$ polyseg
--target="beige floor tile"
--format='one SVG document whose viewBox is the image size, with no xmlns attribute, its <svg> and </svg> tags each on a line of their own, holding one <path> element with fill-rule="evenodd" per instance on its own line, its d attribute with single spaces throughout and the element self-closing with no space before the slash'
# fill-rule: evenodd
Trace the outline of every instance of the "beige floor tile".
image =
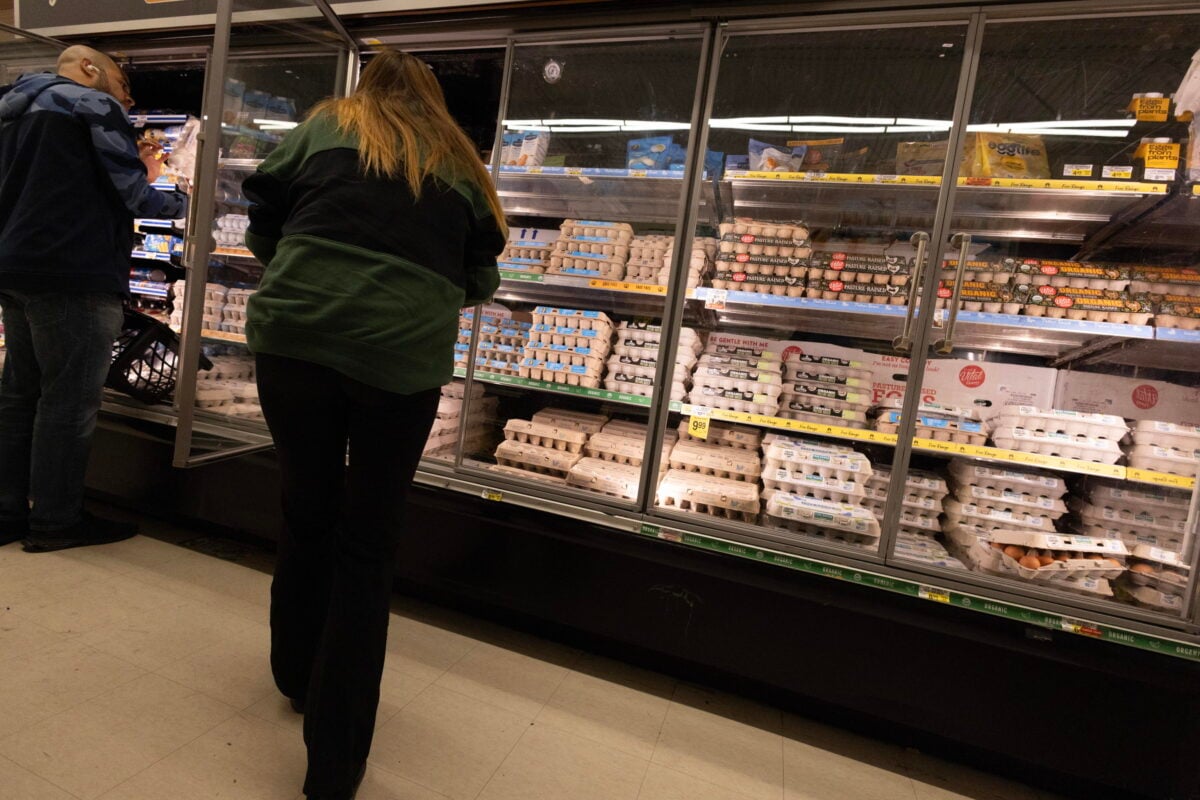
<svg viewBox="0 0 1200 800">
<path fill-rule="evenodd" d="M 656 763 L 681 771 L 700 779 L 762 800 L 780 800 L 783 795 L 783 742 L 779 733 L 781 718 L 778 711 L 726 694 L 680 685 L 668 710 L 652 760 Z"/>
<path fill-rule="evenodd" d="M 456 632 L 417 620 L 393 614 L 389 625 L 386 662 L 389 667 L 432 682 L 479 644 L 475 640 Z"/>
<path fill-rule="evenodd" d="M 102 796 L 103 800 L 267 800 L 295 798 L 302 787 L 306 765 L 306 757 L 302 741 L 292 733 L 250 715 L 238 714 L 144 770 Z"/>
<path fill-rule="evenodd" d="M 356 800 L 448 800 L 445 795 L 435 792 L 387 771 L 369 766 L 363 781 L 356 796 Z M 306 800 L 302 795 L 298 800 Z"/>
<path fill-rule="evenodd" d="M 250 625 L 240 630 L 233 631 L 220 643 L 192 653 L 157 670 L 159 674 L 204 693 L 239 710 L 248 708 L 276 691 L 269 663 L 270 638 L 269 629 L 262 625 Z"/>
<path fill-rule="evenodd" d="M 234 709 L 160 676 L 148 674 L 0 740 L 0 753 L 84 800 L 90 800 L 104 793 L 237 713 Z"/>
<path fill-rule="evenodd" d="M 674 691 L 674 680 L 595 656 L 584 656 L 575 669 L 568 674 L 537 717 L 537 722 L 547 724 L 644 759 L 649 759 L 652 755 Z"/>
<path fill-rule="evenodd" d="M 269 591 L 271 576 L 258 570 L 192 551 L 187 551 L 181 557 L 147 568 L 137 567 L 127 573 L 138 579 L 188 598 L 229 611 L 257 622 L 266 623 L 270 600 Z"/>
<path fill-rule="evenodd" d="M 71 635 L 54 632 L 33 622 L 9 608 L 0 599 L 0 662 L 13 657 L 27 658 L 45 648 L 72 639 Z"/>
<path fill-rule="evenodd" d="M 129 618 L 84 634 L 82 640 L 101 650 L 150 670 L 156 670 L 199 651 L 227 642 L 232 633 L 246 631 L 262 632 L 262 626 L 228 611 L 207 607 L 195 601 L 186 600 L 182 605 L 172 607 L 168 605 L 133 615 Z"/>
<path fill-rule="evenodd" d="M 144 534 L 124 541 L 101 546 L 79 548 L 63 552 L 64 556 L 78 561 L 107 569 L 117 573 L 125 573 L 136 568 L 152 568 L 184 555 L 189 551 L 177 545 Z M 145 522 L 140 526 L 145 528 Z"/>
<path fill-rule="evenodd" d="M 122 575 L 111 573 L 106 579 L 90 581 L 61 596 L 56 602 L 22 613 L 26 617 L 48 629 L 63 633 L 88 634 L 98 630 L 127 625 L 140 619 L 145 615 L 180 607 L 188 602 L 185 597 Z"/>
<path fill-rule="evenodd" d="M 473 648 L 436 681 L 438 685 L 450 690 L 509 710 L 520 715 L 528 721 L 532 721 L 568 674 L 567 668 L 484 642 Z"/>
<path fill-rule="evenodd" d="M 944 761 L 910 750 L 905 754 L 909 764 L 909 774 L 913 782 L 917 800 L 1038 800 L 1038 793 L 1030 787 L 956 764 Z"/>
<path fill-rule="evenodd" d="M 0 755 L 0 797 L 24 800 L 77 800 L 70 793 L 52 784 L 4 757 Z"/>
<path fill-rule="evenodd" d="M 19 657 L 19 670 L 2 669 L 6 679 L 0 682 L 0 737 L 9 735 L 95 697 L 104 692 L 133 680 L 144 674 L 143 669 L 71 639 L 51 645 L 25 658 Z"/>
<path fill-rule="evenodd" d="M 838 738 L 824 745 L 784 738 L 785 800 L 915 800 L 916 795 L 912 781 L 895 756 L 885 746 L 864 740 L 848 754 L 836 750 Z"/>
<path fill-rule="evenodd" d="M 4 586 L 3 607 L 22 613 L 49 605 L 70 594 L 88 582 L 111 579 L 116 572 L 71 558 L 64 552 L 46 553 L 24 553 L 18 543 L 0 548 L 0 586 Z"/>
<path fill-rule="evenodd" d="M 391 669 L 385 669 L 382 676 L 380 691 L 380 701 L 376 719 L 376 729 L 381 727 L 424 690 L 428 686 L 428 682 Z M 298 733 L 302 731 L 302 716 L 293 711 L 288 700 L 276 691 L 246 709 L 248 713 Z"/>
<path fill-rule="evenodd" d="M 477 796 L 530 724 L 520 715 L 432 685 L 376 732 L 370 762 L 375 765 L 457 800 L 471 800 Z"/>
<path fill-rule="evenodd" d="M 639 800 L 752 800 L 749 796 L 724 787 L 712 784 L 678 771 L 652 763 L 649 768 L 639 794 Z"/>
<path fill-rule="evenodd" d="M 575 800 L 636 800 L 648 762 L 642 759 L 547 725 L 536 724 L 528 729 L 479 796 L 479 800 L 558 800 L 563 797 Z"/>
</svg>

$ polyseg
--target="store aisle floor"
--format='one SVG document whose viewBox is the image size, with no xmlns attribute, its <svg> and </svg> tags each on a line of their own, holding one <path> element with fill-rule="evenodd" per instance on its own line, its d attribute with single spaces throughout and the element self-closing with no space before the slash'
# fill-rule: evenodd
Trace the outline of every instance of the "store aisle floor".
<svg viewBox="0 0 1200 800">
<path fill-rule="evenodd" d="M 270 556 L 144 519 L 144 535 L 123 543 L 60 553 L 26 555 L 17 544 L 0 548 L 0 792 L 2 800 L 291 800 L 298 797 L 304 766 L 299 720 L 275 691 L 269 674 L 267 612 Z M 652 673 L 428 605 L 396 599 L 376 739 L 360 800 L 953 800 L 1047 800 L 1046 793 L 812 722 L 779 710 Z"/>
</svg>

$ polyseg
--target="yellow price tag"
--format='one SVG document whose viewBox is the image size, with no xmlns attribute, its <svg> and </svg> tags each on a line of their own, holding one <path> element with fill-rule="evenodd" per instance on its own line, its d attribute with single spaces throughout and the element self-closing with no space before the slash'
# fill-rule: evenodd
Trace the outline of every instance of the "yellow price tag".
<svg viewBox="0 0 1200 800">
<path fill-rule="evenodd" d="M 709 431 L 709 416 L 698 416 L 694 415 L 689 418 L 688 431 L 691 437 L 699 439 L 707 439 Z"/>
<path fill-rule="evenodd" d="M 948 592 L 944 590 L 928 586 L 919 586 L 918 593 L 920 598 L 942 603 L 950 603 L 950 596 Z"/>
<path fill-rule="evenodd" d="M 491 489 L 484 489 L 481 494 L 482 498 L 491 501 L 501 501 L 503 498 L 503 493 L 499 491 Z"/>
</svg>

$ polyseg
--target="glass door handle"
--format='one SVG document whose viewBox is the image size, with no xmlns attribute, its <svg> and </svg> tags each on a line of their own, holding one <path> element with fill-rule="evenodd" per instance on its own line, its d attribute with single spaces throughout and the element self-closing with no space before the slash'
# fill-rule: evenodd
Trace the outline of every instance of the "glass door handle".
<svg viewBox="0 0 1200 800">
<path fill-rule="evenodd" d="M 953 341 L 963 286 L 963 280 L 968 258 L 968 251 L 973 239 L 970 234 L 958 233 L 951 238 L 952 246 L 959 248 L 958 259 L 944 337 L 934 342 L 934 351 L 940 355 L 949 355 L 953 349 Z"/>
<path fill-rule="evenodd" d="M 916 305 L 916 301 L 925 264 L 926 251 L 930 237 L 927 232 L 919 231 L 910 237 L 910 243 L 916 246 L 917 250 L 913 270 L 909 280 L 905 319 L 901 334 L 893 340 L 893 348 L 898 354 L 906 355 L 911 353 L 912 345 L 912 328 Z"/>
</svg>

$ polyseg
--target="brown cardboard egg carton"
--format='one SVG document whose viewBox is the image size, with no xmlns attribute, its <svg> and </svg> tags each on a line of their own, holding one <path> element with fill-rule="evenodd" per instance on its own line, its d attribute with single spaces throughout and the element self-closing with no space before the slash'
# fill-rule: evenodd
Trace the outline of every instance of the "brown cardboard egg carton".
<svg viewBox="0 0 1200 800">
<path fill-rule="evenodd" d="M 677 470 L 683 470 L 730 479 L 757 482 L 762 471 L 762 464 L 756 451 L 725 447 L 715 444 L 681 439 L 671 448 L 668 460 L 669 468 Z"/>
<path fill-rule="evenodd" d="M 593 256 L 608 259 L 620 259 L 623 265 L 628 259 L 630 247 L 628 242 L 610 239 L 595 241 L 588 239 L 560 238 L 555 243 L 550 258 L 553 265 L 555 257 Z"/>
<path fill-rule="evenodd" d="M 1200 271 L 1190 268 L 1146 266 L 1133 266 L 1131 272 L 1130 293 L 1138 294 L 1170 295 L 1195 298 L 1200 296 Z"/>
<path fill-rule="evenodd" d="M 764 442 L 763 465 L 764 475 L 782 470 L 789 472 L 799 471 L 845 482 L 865 482 L 871 477 L 873 470 L 870 460 L 864 455 L 853 450 L 847 451 L 807 445 L 803 443 L 776 440 L 768 444 Z"/>
<path fill-rule="evenodd" d="M 907 301 L 907 287 L 900 283 L 883 284 L 859 282 L 849 282 L 839 279 L 828 280 L 824 279 L 814 280 L 810 278 L 805 294 L 809 299 L 815 299 L 903 306 Z M 892 280 L 907 282 L 907 276 L 893 276 Z"/>
<path fill-rule="evenodd" d="M 1197 457 L 1200 450 L 1190 448 L 1186 449 L 1160 447 L 1152 445 L 1134 444 L 1129 450 L 1128 461 L 1130 467 L 1195 478 L 1200 470 L 1200 461 Z"/>
<path fill-rule="evenodd" d="M 1023 314 L 1028 316 L 1123 324 L 1148 325 L 1154 310 L 1150 302 L 1125 292 L 1103 290 L 1030 286 Z"/>
<path fill-rule="evenodd" d="M 638 435 L 617 430 L 609 432 L 602 431 L 591 436 L 584 449 L 587 456 L 603 460 L 637 467 L 641 465 L 645 450 L 645 433 Z"/>
<path fill-rule="evenodd" d="M 516 466 L 500 464 L 489 465 L 488 469 L 501 474 L 522 479 L 530 479 L 558 486 L 567 486 L 566 478 L 557 475 L 526 469 Z"/>
<path fill-rule="evenodd" d="M 601 375 L 606 362 L 603 357 L 597 353 L 595 348 L 587 347 L 545 345 L 538 343 L 529 345 L 523 348 L 523 355 L 528 358 L 532 358 L 549 363 L 556 363 L 574 367 L 582 367 L 586 369 L 588 374 Z"/>
<path fill-rule="evenodd" d="M 1056 260 L 1021 259 L 1015 262 L 1014 273 L 1015 282 L 1022 285 L 1047 286 L 1054 288 L 1085 289 L 1097 291 L 1124 291 L 1130 288 L 1131 276 L 1128 266 L 1120 264 L 1101 264 Z"/>
<path fill-rule="evenodd" d="M 868 425 L 866 414 L 860 411 L 834 409 L 823 403 L 808 403 L 802 402 L 798 399 L 793 399 L 786 403 L 781 402 L 777 410 L 776 415 L 782 418 L 817 424 L 822 424 L 859 429 L 866 429 Z"/>
<path fill-rule="evenodd" d="M 498 464 L 505 466 L 561 478 L 565 478 L 568 472 L 582 457 L 580 453 L 539 446 L 528 442 L 521 442 L 514 439 L 506 439 L 497 446 L 495 457 Z"/>
<path fill-rule="evenodd" d="M 1121 416 L 1079 412 L 1059 409 L 1044 409 L 1027 405 L 1007 404 L 1000 407 L 995 424 L 1019 426 L 1025 429 L 1050 433 L 1060 433 L 1075 437 L 1120 441 L 1130 432 L 1125 420 Z"/>
<path fill-rule="evenodd" d="M 709 515 L 719 518 L 752 523 L 756 522 L 761 508 L 760 492 L 756 483 L 722 478 L 681 470 L 669 470 L 659 483 L 656 502 L 658 506 Z"/>
<path fill-rule="evenodd" d="M 813 253 L 809 260 L 809 281 L 843 281 L 847 283 L 873 284 L 883 286 L 907 286 L 912 266 L 910 259 L 882 254 L 866 254 L 837 251 L 819 251 Z"/>
<path fill-rule="evenodd" d="M 1052 520 L 1057 520 L 1067 512 L 1067 505 L 1063 500 L 1029 492 L 1015 491 L 1009 488 L 995 488 L 970 484 L 956 484 L 953 495 L 962 504 L 984 504 L 999 508 L 1007 508 L 1015 510 L 1026 510 L 1046 516 Z"/>
<path fill-rule="evenodd" d="M 1186 589 L 1191 569 L 1182 554 L 1173 550 L 1168 550 L 1145 544 L 1137 544 L 1131 547 L 1127 577 L 1130 583 L 1141 586 L 1149 586 L 1173 593 L 1180 593 Z"/>
<path fill-rule="evenodd" d="M 1000 425 L 993 429 L 991 437 L 996 447 L 1004 449 L 1111 465 L 1121 459 L 1123 454 L 1118 443 L 1110 439 L 1096 439 L 1034 430 L 1012 425 Z"/>
<path fill-rule="evenodd" d="M 567 485 L 585 489 L 626 500 L 636 500 L 640 482 L 641 468 L 587 456 L 571 468 L 566 480 Z"/>
<path fill-rule="evenodd" d="M 506 422 L 503 432 L 506 439 L 564 451 L 572 453 L 581 453 L 589 435 L 570 428 L 563 428 L 520 419 L 511 419 Z"/>
<path fill-rule="evenodd" d="M 1059 475 L 1039 470 L 1002 467 L 975 462 L 965 459 L 958 458 L 950 460 L 949 473 L 959 483 L 966 483 L 998 490 L 1008 490 L 1019 493 L 1028 493 L 1055 499 L 1061 498 L 1067 491 L 1066 483 Z"/>
<path fill-rule="evenodd" d="M 720 223 L 718 233 L 722 241 L 729 235 L 775 238 L 804 241 L 809 240 L 810 232 L 808 227 L 803 221 L 775 221 L 745 217 L 737 217 L 732 220 Z"/>
<path fill-rule="evenodd" d="M 526 346 L 553 346 L 582 347 L 594 349 L 602 357 L 607 357 L 612 345 L 611 338 L 611 331 L 605 331 L 602 327 L 586 329 L 572 326 L 557 326 L 542 324 L 536 324 L 530 330 Z"/>
<path fill-rule="evenodd" d="M 1200 296 L 1170 295 L 1150 295 L 1145 297 L 1154 304 L 1155 310 L 1154 322 L 1157 327 L 1187 330 L 1195 330 L 1200 329 Z"/>
<path fill-rule="evenodd" d="M 1015 293 L 1008 287 L 985 282 L 964 281 L 961 287 L 959 308 L 965 311 L 1017 315 L 1021 313 L 1025 298 L 1021 295 Z M 941 309 L 947 308 L 953 295 L 953 284 L 943 281 L 937 292 L 936 308 Z"/>
<path fill-rule="evenodd" d="M 962 279 L 965 282 L 1006 286 L 1012 282 L 1016 261 L 1006 257 L 996 257 L 990 258 L 982 256 L 969 259 L 963 270 Z M 957 279 L 958 258 L 951 256 L 943 258 L 940 280 L 948 284 Z"/>
<path fill-rule="evenodd" d="M 779 491 L 768 493 L 764 513 L 776 524 L 782 523 L 786 526 L 800 526 L 800 533 L 805 528 L 815 528 L 858 539 L 878 539 L 880 532 L 879 521 L 869 510 L 857 505 L 836 502 Z"/>
<path fill-rule="evenodd" d="M 590 370 L 585 366 L 577 367 L 555 362 L 549 362 L 535 358 L 526 357 L 520 362 L 518 374 L 521 378 L 559 384 L 589 388 L 599 388 L 601 380 L 599 370 Z"/>
<path fill-rule="evenodd" d="M 595 310 L 562 308 L 547 306 L 537 306 L 531 313 L 532 325 L 541 325 L 576 328 L 583 330 L 592 330 L 611 338 L 614 327 L 611 319 L 604 312 Z"/>
<path fill-rule="evenodd" d="M 806 293 L 806 280 L 803 276 L 797 277 L 779 277 L 771 275 L 753 275 L 738 271 L 716 271 L 710 282 L 712 288 L 785 297 L 804 297 Z"/>
<path fill-rule="evenodd" d="M 628 243 L 633 240 L 633 230 L 631 224 L 603 221 L 581 220 L 566 219 L 560 226 L 561 236 L 569 238 L 589 240 L 598 239 L 611 240 L 615 242 Z"/>
<path fill-rule="evenodd" d="M 720 273 L 743 273 L 749 276 L 771 276 L 781 278 L 794 278 L 803 280 L 810 276 L 809 259 L 793 256 L 765 255 L 752 255 L 748 253 L 723 252 L 717 255 L 714 261 L 716 271 Z"/>
<path fill-rule="evenodd" d="M 535 412 L 532 416 L 533 422 L 559 427 L 566 427 L 582 431 L 590 435 L 601 431 L 603 427 L 609 420 L 607 415 L 572 410 L 553 407 L 548 407 Z"/>
<path fill-rule="evenodd" d="M 981 503 L 963 503 L 952 496 L 943 500 L 943 511 L 947 520 L 952 523 L 961 523 L 989 530 L 1020 528 L 1027 528 L 1042 532 L 1055 532 L 1054 521 L 1047 516 L 1031 511 L 998 507 Z"/>
<path fill-rule="evenodd" d="M 606 280 L 619 281 L 623 279 L 625 272 L 625 261 L 619 257 L 587 257 L 580 255 L 557 255 L 551 256 L 550 263 L 546 269 L 546 274 L 596 278 Z"/>
<path fill-rule="evenodd" d="M 1134 604 L 1147 608 L 1160 611 L 1165 611 L 1182 614 L 1187 606 L 1181 592 L 1168 592 L 1152 586 L 1133 586 L 1125 587 L 1125 591 Z"/>
<path fill-rule="evenodd" d="M 717 420 L 710 420 L 708 430 L 707 439 L 701 440 L 691 436 L 689 422 L 686 418 L 679 422 L 678 431 L 681 440 L 706 441 L 710 443 L 728 447 L 757 451 L 762 443 L 763 433 L 760 429 Z"/>
</svg>

